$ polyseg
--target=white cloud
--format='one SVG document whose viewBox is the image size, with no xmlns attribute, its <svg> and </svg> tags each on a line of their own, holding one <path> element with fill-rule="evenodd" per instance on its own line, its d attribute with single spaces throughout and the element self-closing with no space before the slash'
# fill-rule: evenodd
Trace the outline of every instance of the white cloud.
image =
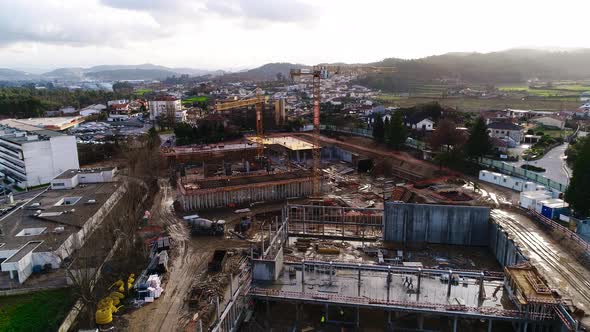
<svg viewBox="0 0 590 332">
<path fill-rule="evenodd" d="M 590 47 L 590 42 L 582 33 L 587 30 L 585 16 L 590 10 L 590 1 L 562 0 L 557 4 L 548 0 L 492 1 L 455 0 L 426 0 L 214 0 L 0 0 L 0 67 L 17 65 L 70 66 L 110 63 L 154 63 L 171 66 L 186 66 L 212 68 L 230 68 L 259 65 L 267 62 L 284 61 L 312 64 L 326 62 L 371 62 L 387 57 L 402 57 L 411 58 L 454 51 L 491 51 L 526 45 L 545 45 L 569 47 Z"/>
<path fill-rule="evenodd" d="M 83 46 L 100 44 L 115 45 L 120 45 L 131 40 L 134 36 L 145 35 L 160 37 L 165 35 L 164 30 L 157 22 L 147 15 L 140 13 L 117 10 L 110 10 L 91 1 L 69 1 L 65 2 L 52 0 L 46 1 L 24 0 L 15 1 L 7 0 L 0 0 L 0 45 L 22 42 L 32 42 L 52 44 L 63 44 Z"/>
</svg>

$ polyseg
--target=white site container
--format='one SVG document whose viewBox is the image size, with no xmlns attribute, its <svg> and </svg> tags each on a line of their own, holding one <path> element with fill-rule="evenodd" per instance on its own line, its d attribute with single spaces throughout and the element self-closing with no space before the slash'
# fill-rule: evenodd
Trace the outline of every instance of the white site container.
<svg viewBox="0 0 590 332">
<path fill-rule="evenodd" d="M 486 182 L 490 182 L 491 176 L 491 172 L 490 172 L 486 170 L 481 170 L 479 173 L 479 180 L 486 181 Z"/>
<path fill-rule="evenodd" d="M 492 179 L 491 178 L 491 183 L 498 184 L 498 186 L 501 182 L 502 174 L 493 172 L 495 173 L 491 173 Z"/>
<path fill-rule="evenodd" d="M 537 202 L 549 199 L 551 198 L 551 194 L 547 192 L 535 191 L 520 192 L 520 206 L 526 209 L 535 209 L 536 211 L 537 206 Z"/>
<path fill-rule="evenodd" d="M 525 182 L 523 185 L 522 191 L 525 192 L 535 191 L 537 186 L 536 183 L 528 181 L 529 182 Z"/>
<path fill-rule="evenodd" d="M 523 186 L 524 180 L 523 180 L 519 178 L 513 178 L 512 189 L 516 191 L 523 191 Z"/>
</svg>

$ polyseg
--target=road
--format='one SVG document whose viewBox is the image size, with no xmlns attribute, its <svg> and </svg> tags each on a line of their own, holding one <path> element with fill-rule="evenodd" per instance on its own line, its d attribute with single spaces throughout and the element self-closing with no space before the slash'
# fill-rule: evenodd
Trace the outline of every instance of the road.
<svg viewBox="0 0 590 332">
<path fill-rule="evenodd" d="M 576 306 L 586 312 L 586 316 L 582 320 L 583 326 L 590 326 L 590 269 L 579 262 L 573 253 L 573 248 L 568 249 L 565 241 L 556 239 L 542 229 L 540 225 L 526 216 L 504 210 L 494 209 L 491 214 L 493 219 L 501 225 L 510 235 L 519 246 L 523 252 L 543 274 L 547 280 L 551 288 L 558 290 L 562 297 L 571 299 Z"/>
<path fill-rule="evenodd" d="M 572 171 L 567 168 L 565 161 L 565 151 L 568 146 L 567 142 L 551 150 L 538 160 L 528 162 L 528 164 L 544 168 L 547 170 L 540 174 L 554 181 L 564 184 L 569 184 L 569 177 Z M 520 160 L 518 162 L 508 163 L 514 166 L 519 167 L 527 162 Z"/>
</svg>

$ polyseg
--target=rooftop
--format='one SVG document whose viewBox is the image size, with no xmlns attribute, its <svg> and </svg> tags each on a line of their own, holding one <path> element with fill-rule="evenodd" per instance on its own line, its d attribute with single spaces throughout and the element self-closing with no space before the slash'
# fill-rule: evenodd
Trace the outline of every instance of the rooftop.
<svg viewBox="0 0 590 332">
<path fill-rule="evenodd" d="M 75 126 L 84 121 L 83 117 L 77 116 L 72 116 L 68 117 L 54 117 L 40 118 L 18 119 L 8 119 L 0 121 L 0 125 L 2 125 L 21 130 L 26 131 L 36 131 L 44 129 L 49 130 L 55 130 L 60 131 L 68 129 Z"/>
<path fill-rule="evenodd" d="M 309 150 L 313 149 L 314 145 L 308 142 L 294 137 L 288 136 L 282 137 L 268 137 L 263 139 L 263 145 L 279 145 L 293 151 L 304 150 Z M 247 138 L 253 142 L 257 141 L 256 136 Z"/>
<path fill-rule="evenodd" d="M 39 251 L 55 250 L 73 233 L 78 232 L 84 225 L 103 205 L 117 189 L 118 183 L 106 183 L 104 184 L 89 184 L 83 187 L 79 187 L 69 190 L 47 190 L 12 213 L 0 220 L 0 229 L 2 233 L 1 242 L 5 243 L 1 250 L 15 250 L 20 248 L 31 241 L 43 241 L 43 243 L 34 250 Z M 92 199 L 96 203 L 89 203 Z"/>
<path fill-rule="evenodd" d="M 489 130 L 490 129 L 494 129 L 509 130 L 522 130 L 522 127 L 519 126 L 515 124 L 508 122 L 493 122 L 488 125 Z"/>
<path fill-rule="evenodd" d="M 115 167 L 105 167 L 103 168 L 89 168 L 71 169 L 67 170 L 55 177 L 55 179 L 68 179 L 72 177 L 73 175 L 78 174 L 89 174 L 108 171 L 111 171 L 115 169 Z"/>
</svg>

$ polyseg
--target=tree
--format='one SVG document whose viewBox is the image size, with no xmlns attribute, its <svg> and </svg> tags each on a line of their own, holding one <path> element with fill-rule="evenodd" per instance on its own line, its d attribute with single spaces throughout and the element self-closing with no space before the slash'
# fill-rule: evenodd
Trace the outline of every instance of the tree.
<svg viewBox="0 0 590 332">
<path fill-rule="evenodd" d="M 575 214 L 581 217 L 586 217 L 590 215 L 590 172 L 587 171 L 590 170 L 590 140 L 586 139 L 582 144 L 583 144 L 579 150 L 579 154 L 574 164 L 572 177 L 569 185 L 565 193 L 565 199 L 571 206 L 575 212 Z"/>
<path fill-rule="evenodd" d="M 388 132 L 388 144 L 391 148 L 398 149 L 405 143 L 407 136 L 407 132 L 406 128 L 403 123 L 401 113 L 399 112 L 395 112 L 389 124 L 387 134 Z"/>
<path fill-rule="evenodd" d="M 492 146 L 485 122 L 484 117 L 479 117 L 471 128 L 468 139 L 466 143 L 465 150 L 467 156 L 471 158 L 479 158 L 492 151 Z"/>
<path fill-rule="evenodd" d="M 374 117 L 373 128 L 373 137 L 377 142 L 382 143 L 384 142 L 385 136 L 385 127 L 382 116 L 380 114 L 376 114 Z"/>
<path fill-rule="evenodd" d="M 147 139 L 147 146 L 149 150 L 154 149 L 154 148 L 159 146 L 160 144 L 160 139 L 158 134 L 155 128 L 153 127 L 151 127 L 148 132 Z"/>
<path fill-rule="evenodd" d="M 444 119 L 439 122 L 430 139 L 430 145 L 433 149 L 438 150 L 446 146 L 446 151 L 449 151 L 451 147 L 459 143 L 461 139 L 461 134 L 457 131 L 455 123 L 450 120 Z"/>
</svg>

